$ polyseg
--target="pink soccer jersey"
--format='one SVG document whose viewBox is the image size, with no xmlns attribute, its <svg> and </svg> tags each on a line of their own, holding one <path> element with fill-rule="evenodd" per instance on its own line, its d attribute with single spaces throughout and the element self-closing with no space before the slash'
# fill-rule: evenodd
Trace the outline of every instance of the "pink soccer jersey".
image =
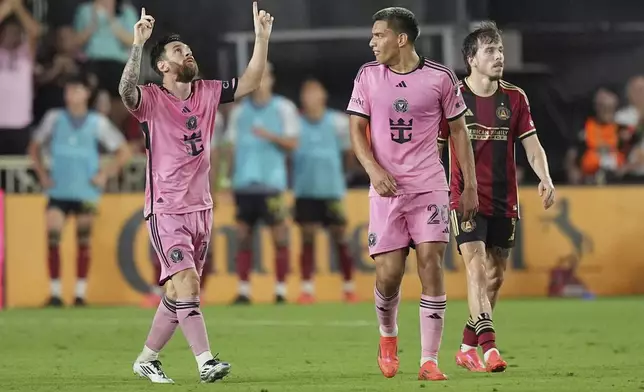
<svg viewBox="0 0 644 392">
<path fill-rule="evenodd" d="M 359 71 L 354 83 L 353 93 L 347 109 L 348 114 L 366 117 L 370 122 L 371 147 L 375 158 L 380 165 L 396 179 L 399 195 L 448 190 L 446 176 L 438 154 L 437 141 L 441 119 L 444 117 L 451 121 L 456 119 L 465 113 L 466 107 L 458 86 L 458 80 L 450 69 L 437 63 L 421 58 L 419 66 L 412 72 L 405 74 L 396 73 L 387 67 L 376 62 L 367 63 Z M 370 195 L 377 195 L 372 185 Z"/>
<path fill-rule="evenodd" d="M 237 79 L 226 81 L 200 80 L 193 82 L 192 93 L 188 99 L 184 101 L 178 99 L 163 87 L 151 84 L 139 87 L 140 101 L 137 109 L 130 111 L 141 124 L 145 136 L 147 160 L 145 217 L 158 213 L 173 214 L 183 214 L 212 208 L 213 203 L 210 191 L 210 160 L 211 142 L 217 109 L 220 103 L 233 102 L 237 83 Z"/>
</svg>

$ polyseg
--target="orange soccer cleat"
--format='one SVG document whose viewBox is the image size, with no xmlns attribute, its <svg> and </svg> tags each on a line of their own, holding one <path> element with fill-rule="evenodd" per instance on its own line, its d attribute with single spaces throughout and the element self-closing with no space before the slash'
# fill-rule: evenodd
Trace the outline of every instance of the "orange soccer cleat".
<svg viewBox="0 0 644 392">
<path fill-rule="evenodd" d="M 486 372 L 486 368 L 479 356 L 475 347 L 464 352 L 461 350 L 458 351 L 455 357 L 456 364 L 461 367 L 473 372 Z"/>
<path fill-rule="evenodd" d="M 379 367 L 383 375 L 388 378 L 391 378 L 395 376 L 399 367 L 399 359 L 397 353 L 397 337 L 382 337 L 381 335 L 379 343 L 378 357 L 377 359 Z"/>
<path fill-rule="evenodd" d="M 426 361 L 421 367 L 419 371 L 418 378 L 419 380 L 432 381 L 442 381 L 448 379 L 446 375 L 442 373 L 435 362 L 431 361 Z"/>
<path fill-rule="evenodd" d="M 355 292 L 354 292 L 346 291 L 348 292 L 344 292 L 344 302 L 353 304 L 354 303 L 358 303 L 359 301 L 359 299 Z"/>
<path fill-rule="evenodd" d="M 301 293 L 299 297 L 298 298 L 297 303 L 301 305 L 307 305 L 314 304 L 316 301 L 314 295 L 309 293 Z"/>
<path fill-rule="evenodd" d="M 504 372 L 507 367 L 507 363 L 501 358 L 500 354 L 497 350 L 493 350 L 486 361 L 486 368 L 487 372 L 491 372 L 493 373 L 500 372 Z"/>
</svg>

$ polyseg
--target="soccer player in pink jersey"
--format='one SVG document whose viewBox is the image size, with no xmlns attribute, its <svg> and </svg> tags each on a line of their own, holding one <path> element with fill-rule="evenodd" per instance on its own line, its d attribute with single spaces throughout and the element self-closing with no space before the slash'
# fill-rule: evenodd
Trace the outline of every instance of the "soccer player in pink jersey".
<svg viewBox="0 0 644 392">
<path fill-rule="evenodd" d="M 350 132 L 354 152 L 370 177 L 370 216 L 368 246 L 376 266 L 375 304 L 380 333 L 378 363 L 384 377 L 393 377 L 398 371 L 397 341 L 398 332 L 397 315 L 400 298 L 399 289 L 405 269 L 405 261 L 410 241 L 414 241 L 418 262 L 418 272 L 422 286 L 420 305 L 421 360 L 418 378 L 422 380 L 444 380 L 448 378 L 438 369 L 438 352 L 442 338 L 446 300 L 442 268 L 442 261 L 449 238 L 449 205 L 447 180 L 438 152 L 437 139 L 441 118 L 446 117 L 463 170 L 465 186 L 459 210 L 464 217 L 473 217 L 478 207 L 473 155 L 463 117 L 466 107 L 458 88 L 458 80 L 449 68 L 421 57 L 416 52 L 414 43 L 419 34 L 418 23 L 413 13 L 404 8 L 394 7 L 381 10 L 373 16 L 372 38 L 370 44 L 377 61 L 366 64 L 359 70 L 347 111 L 351 116 Z M 370 132 L 370 146 L 366 133 Z"/>
<path fill-rule="evenodd" d="M 213 202 L 210 191 L 210 144 L 218 105 L 243 97 L 258 88 L 267 62 L 268 41 L 272 30 L 273 18 L 253 2 L 254 25 L 256 36 L 254 52 L 246 71 L 239 80 L 193 80 L 198 73 L 198 66 L 191 50 L 178 35 L 170 35 L 160 40 L 151 51 L 151 66 L 163 79 L 162 86 L 150 85 L 138 86 L 143 46 L 151 35 L 155 20 L 143 10 L 141 16 L 134 29 L 134 43 L 119 86 L 119 92 L 125 105 L 141 123 L 148 157 L 145 214 L 151 239 L 162 265 L 159 284 L 164 286 L 165 294 L 157 310 L 145 346 L 133 365 L 134 373 L 155 383 L 174 383 L 165 374 L 158 359 L 160 351 L 170 339 L 178 325 L 185 336 L 196 358 L 201 381 L 208 383 L 221 379 L 229 373 L 231 365 L 216 358 L 211 353 L 203 316 L 200 307 L 200 279 L 211 234 Z"/>
</svg>

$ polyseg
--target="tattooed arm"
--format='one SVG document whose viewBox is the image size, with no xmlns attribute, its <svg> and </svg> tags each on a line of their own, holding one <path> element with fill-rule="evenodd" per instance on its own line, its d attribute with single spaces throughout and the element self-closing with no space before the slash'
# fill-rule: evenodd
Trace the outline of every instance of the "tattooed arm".
<svg viewBox="0 0 644 392">
<path fill-rule="evenodd" d="M 140 74 L 143 45 L 134 44 L 131 49 L 130 56 L 127 62 L 119 84 L 119 93 L 125 106 L 131 110 L 135 110 L 138 106 L 140 102 L 140 92 L 137 86 L 139 81 Z"/>
<path fill-rule="evenodd" d="M 131 110 L 136 110 L 140 102 L 141 94 L 139 88 L 137 87 L 139 80 L 143 47 L 145 43 L 150 37 L 155 21 L 153 17 L 146 14 L 145 8 L 142 8 L 141 17 L 134 27 L 134 40 L 131 51 L 119 84 L 119 93 L 125 106 Z"/>
</svg>

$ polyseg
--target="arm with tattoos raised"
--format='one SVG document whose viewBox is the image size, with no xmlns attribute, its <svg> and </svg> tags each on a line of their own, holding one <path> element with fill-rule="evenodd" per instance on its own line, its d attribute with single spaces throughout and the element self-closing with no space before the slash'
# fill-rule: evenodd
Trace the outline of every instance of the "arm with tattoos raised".
<svg viewBox="0 0 644 392">
<path fill-rule="evenodd" d="M 155 21 L 153 17 L 145 14 L 145 8 L 142 8 L 141 19 L 134 25 L 134 41 L 131 49 L 130 56 L 127 62 L 119 84 L 119 93 L 125 106 L 130 110 L 134 110 L 140 105 L 141 93 L 138 86 L 141 68 L 141 62 L 143 51 L 143 47 L 145 43 L 150 37 Z"/>
</svg>

